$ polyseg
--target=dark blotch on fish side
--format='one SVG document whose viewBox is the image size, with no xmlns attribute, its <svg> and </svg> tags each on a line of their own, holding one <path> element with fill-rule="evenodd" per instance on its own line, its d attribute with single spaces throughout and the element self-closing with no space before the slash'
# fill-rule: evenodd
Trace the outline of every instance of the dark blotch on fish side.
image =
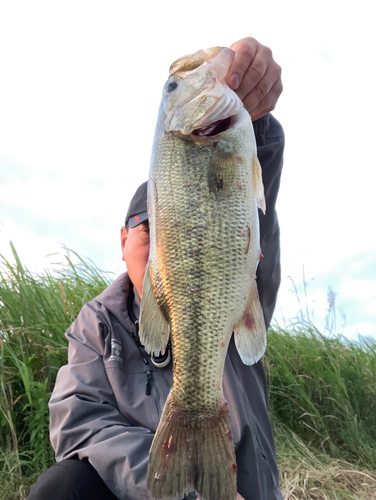
<svg viewBox="0 0 376 500">
<path fill-rule="evenodd" d="M 214 180 L 215 188 L 216 190 L 224 188 L 223 187 L 223 179 L 221 178 L 215 178 Z"/>
<path fill-rule="evenodd" d="M 220 139 L 215 145 L 212 154 L 208 168 L 207 174 L 208 176 L 208 183 L 209 191 L 215 194 L 216 198 L 219 199 L 219 197 L 226 196 L 230 191 L 235 178 L 237 165 L 234 153 L 225 140 L 222 143 Z"/>
</svg>

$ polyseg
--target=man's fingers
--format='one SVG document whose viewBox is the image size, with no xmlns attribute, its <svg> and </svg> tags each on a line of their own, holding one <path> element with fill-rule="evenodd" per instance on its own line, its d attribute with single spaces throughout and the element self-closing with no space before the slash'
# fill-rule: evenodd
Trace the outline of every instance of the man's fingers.
<svg viewBox="0 0 376 500">
<path fill-rule="evenodd" d="M 242 100 L 263 80 L 263 84 L 261 87 L 261 91 L 265 87 L 265 83 L 269 84 L 268 79 L 272 73 L 273 67 L 272 61 L 273 63 L 272 53 L 270 49 L 259 44 L 257 50 L 244 75 L 240 85 L 236 91 Z"/>
<path fill-rule="evenodd" d="M 280 95 L 283 89 L 281 79 L 279 79 L 273 86 L 270 91 L 261 102 L 260 102 L 255 106 L 251 107 L 245 103 L 245 107 L 250 114 L 253 120 L 257 119 L 263 116 L 269 112 L 275 109 L 276 102 L 277 102 Z M 257 114 L 257 118 L 253 117 Z"/>
<path fill-rule="evenodd" d="M 276 67 L 271 65 L 261 69 L 261 65 L 255 68 L 258 68 L 250 72 L 252 65 L 244 77 L 240 86 L 236 92 L 243 101 L 247 100 L 249 106 L 253 108 L 267 96 L 273 86 L 280 76 L 280 71 L 278 71 Z"/>
<path fill-rule="evenodd" d="M 231 45 L 230 48 L 235 52 L 233 61 L 226 77 L 227 82 L 233 90 L 236 90 L 239 86 L 247 70 L 257 51 L 257 46 L 258 42 L 252 38 L 249 37 L 241 40 Z"/>
<path fill-rule="evenodd" d="M 251 37 L 240 40 L 229 47 L 235 52 L 234 59 L 226 77 L 227 82 L 234 91 L 238 94 L 244 105 L 251 115 L 259 117 L 274 109 L 276 103 L 282 91 L 281 74 L 281 68 L 273 59 L 272 51 L 267 47 L 261 44 Z"/>
<path fill-rule="evenodd" d="M 279 77 L 265 97 L 259 102 L 255 105 L 251 95 L 248 102 L 247 97 L 243 102 L 245 107 L 250 114 L 253 121 L 258 119 L 270 112 L 274 110 L 279 97 L 282 92 L 283 88 L 281 77 Z"/>
<path fill-rule="evenodd" d="M 265 99 L 277 96 L 277 100 L 282 91 L 281 70 L 278 65 L 270 65 L 263 76 L 249 92 L 247 95 L 240 96 L 247 110 L 253 110 L 257 107 L 264 104 Z M 250 86 L 244 88 L 250 88 Z M 239 96 L 239 90 L 237 92 Z"/>
</svg>

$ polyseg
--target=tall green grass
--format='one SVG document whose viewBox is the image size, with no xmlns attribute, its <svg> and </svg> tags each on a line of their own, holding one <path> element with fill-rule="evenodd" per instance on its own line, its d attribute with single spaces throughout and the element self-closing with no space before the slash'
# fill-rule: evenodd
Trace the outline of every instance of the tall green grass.
<svg viewBox="0 0 376 500">
<path fill-rule="evenodd" d="M 281 326 L 275 325 L 269 330 L 267 352 L 264 360 L 269 382 L 271 416 L 274 428 L 283 489 L 286 499 L 331 499 L 348 498 L 361 500 L 376 498 L 376 473 L 361 470 L 376 471 L 376 345 L 367 341 L 360 346 L 343 338 L 323 336 L 311 323 L 303 322 Z M 66 258 L 66 265 L 57 271 L 34 274 L 22 265 L 13 246 L 14 263 L 0 258 L 0 475 L 0 500 L 25 499 L 29 487 L 43 470 L 53 463 L 53 453 L 49 443 L 47 403 L 54 385 L 58 369 L 67 360 L 67 345 L 64 334 L 84 304 L 100 293 L 111 282 L 111 278 L 92 264 L 78 257 L 78 265 Z"/>
<path fill-rule="evenodd" d="M 376 469 L 376 343 L 363 341 L 361 346 L 342 337 L 328 337 L 321 334 L 312 324 L 292 324 L 283 328 L 276 326 L 269 329 L 266 362 L 269 385 L 271 411 L 275 418 L 282 422 L 305 442 L 335 458 L 341 458 L 360 466 Z"/>
<path fill-rule="evenodd" d="M 34 481 L 40 472 L 53 463 L 53 453 L 49 443 L 48 424 L 48 401 L 55 382 L 57 371 L 67 360 L 67 343 L 64 337 L 65 331 L 74 320 L 84 303 L 98 295 L 111 281 L 109 276 L 77 256 L 78 264 L 74 265 L 70 259 L 66 258 L 66 266 L 52 273 L 47 270 L 41 274 L 31 273 L 21 262 L 12 244 L 14 264 L 4 258 L 0 260 L 0 453 L 0 472 L 2 479 L 0 486 L 0 499 L 11 498 L 14 493 L 10 493 L 24 484 L 28 485 Z M 21 498 L 25 495 L 21 491 Z"/>
</svg>

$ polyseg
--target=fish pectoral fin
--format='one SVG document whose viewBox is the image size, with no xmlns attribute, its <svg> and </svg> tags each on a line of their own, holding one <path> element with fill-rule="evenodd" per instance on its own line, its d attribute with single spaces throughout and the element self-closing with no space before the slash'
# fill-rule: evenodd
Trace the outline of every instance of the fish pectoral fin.
<svg viewBox="0 0 376 500">
<path fill-rule="evenodd" d="M 256 155 L 254 155 L 253 160 L 252 170 L 253 176 L 253 180 L 255 192 L 257 203 L 258 208 L 260 208 L 265 215 L 266 209 L 266 205 L 264 193 L 264 189 L 262 177 L 262 169 L 259 161 Z"/>
<path fill-rule="evenodd" d="M 214 148 L 210 161 L 208 169 L 208 183 L 209 191 L 215 193 L 226 192 L 233 185 L 236 173 L 237 163 L 235 152 L 231 144 L 224 141 L 219 141 Z"/>
<path fill-rule="evenodd" d="M 250 293 L 245 311 L 239 323 L 234 329 L 235 339 L 235 343 L 240 356 L 244 364 L 251 365 L 260 360 L 264 353 L 266 348 L 266 331 L 263 313 L 259 299 L 256 282 L 253 278 Z"/>
<path fill-rule="evenodd" d="M 141 305 L 140 316 L 140 320 L 139 337 L 141 342 L 144 346 L 146 351 L 152 355 L 159 356 L 161 353 L 164 354 L 169 338 L 170 332 L 170 328 L 169 323 L 164 314 L 156 299 L 153 288 L 149 272 L 149 264 L 145 273 L 143 285 Z"/>
</svg>

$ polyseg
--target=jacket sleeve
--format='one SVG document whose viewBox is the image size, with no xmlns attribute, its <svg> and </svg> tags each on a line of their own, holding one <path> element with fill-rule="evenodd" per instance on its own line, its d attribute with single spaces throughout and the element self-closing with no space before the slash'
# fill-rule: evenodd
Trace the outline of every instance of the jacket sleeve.
<svg viewBox="0 0 376 500">
<path fill-rule="evenodd" d="M 85 305 L 78 317 L 66 334 L 69 341 L 68 364 L 60 369 L 50 403 L 50 437 L 58 461 L 68 458 L 88 459 L 112 492 L 121 500 L 147 500 L 151 498 L 146 487 L 146 474 L 149 457 L 149 450 L 154 434 L 147 428 L 131 426 L 124 416 L 120 413 L 107 376 L 103 360 L 104 340 L 109 330 L 104 312 L 97 309 L 90 303 Z"/>
<path fill-rule="evenodd" d="M 284 134 L 281 125 L 270 113 L 253 123 L 257 146 L 257 153 L 262 169 L 266 207 L 265 216 L 259 209 L 260 233 L 260 240 L 261 248 L 264 258 L 260 261 L 257 271 L 257 280 L 259 295 L 265 319 L 266 329 L 270 324 L 274 310 L 281 278 L 279 225 L 276 210 L 276 202 L 279 189 L 283 162 L 284 140 Z"/>
</svg>

